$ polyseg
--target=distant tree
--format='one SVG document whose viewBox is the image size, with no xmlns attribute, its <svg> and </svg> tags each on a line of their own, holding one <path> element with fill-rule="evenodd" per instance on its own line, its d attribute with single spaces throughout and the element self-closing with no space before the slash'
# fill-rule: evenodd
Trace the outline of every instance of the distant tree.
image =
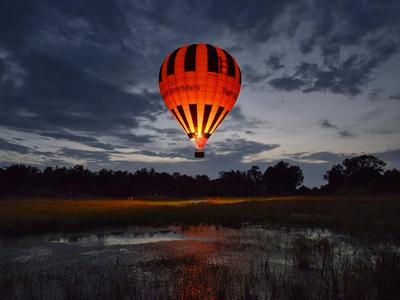
<svg viewBox="0 0 400 300">
<path fill-rule="evenodd" d="M 383 175 L 380 179 L 378 184 L 378 188 L 381 193 L 399 193 L 400 191 L 400 170 L 394 169 L 390 170 L 386 170 Z"/>
<path fill-rule="evenodd" d="M 383 174 L 386 163 L 372 155 L 364 155 L 352 158 L 343 160 L 343 173 L 346 178 L 348 186 L 359 186 L 357 187 L 367 186 L 377 181 L 379 177 Z"/>
<path fill-rule="evenodd" d="M 244 172 L 237 170 L 233 170 L 229 171 L 225 171 L 219 172 L 220 176 L 218 179 L 218 190 L 222 191 L 223 194 L 228 195 L 246 195 L 252 191 L 251 185 L 247 178 L 246 172 Z"/>
<path fill-rule="evenodd" d="M 301 185 L 299 189 L 298 187 L 297 193 L 298 191 L 298 194 L 302 195 L 306 195 L 311 193 L 311 189 L 305 186 L 306 185 Z"/>
<path fill-rule="evenodd" d="M 6 189 L 10 190 L 14 190 L 16 194 L 24 195 L 31 195 L 31 191 L 37 187 L 39 183 L 38 181 L 39 179 L 40 171 L 38 168 L 21 164 L 13 164 L 5 169 L 5 176 L 3 184 L 4 184 Z"/>
<path fill-rule="evenodd" d="M 331 191 L 333 191 L 344 185 L 346 181 L 346 179 L 343 166 L 340 164 L 333 166 L 331 170 L 327 171 L 325 175 L 323 176 L 324 180 L 328 181 L 328 183 L 326 187 L 326 190 Z"/>
<path fill-rule="evenodd" d="M 297 187 L 303 183 L 304 176 L 300 167 L 298 166 L 291 166 L 285 162 L 281 161 L 273 166 L 268 167 L 263 176 L 263 180 L 266 191 L 272 193 L 292 193 L 296 191 Z"/>
<path fill-rule="evenodd" d="M 246 174 L 247 176 L 247 180 L 249 181 L 253 188 L 254 194 L 257 194 L 262 193 L 263 189 L 263 175 L 259 167 L 255 165 L 256 166 L 253 166 L 248 170 Z"/>
<path fill-rule="evenodd" d="M 334 191 L 341 187 L 345 187 L 349 189 L 355 188 L 358 189 L 372 189 L 378 185 L 382 181 L 381 178 L 383 174 L 386 163 L 372 155 L 363 155 L 346 159 L 341 163 L 343 164 L 336 165 L 324 175 L 324 179 L 328 181 L 326 188 L 329 191 Z"/>
<path fill-rule="evenodd" d="M 262 174 L 258 166 L 253 166 L 247 171 L 232 170 L 220 172 L 219 178 L 211 179 L 205 175 L 190 176 L 176 172 L 171 174 L 164 172 L 156 172 L 153 168 L 137 170 L 136 172 L 118 171 L 103 169 L 97 172 L 93 172 L 80 165 L 69 167 L 47 167 L 42 171 L 36 167 L 19 164 L 0 168 L 0 196 L 41 196 L 78 197 L 95 196 L 118 197 L 163 196 L 180 197 L 221 196 L 250 196 L 265 193 L 289 194 L 294 193 L 317 195 L 346 187 L 342 190 L 351 189 L 364 190 L 375 193 L 400 193 L 400 171 L 395 169 L 384 171 L 384 162 L 372 156 L 366 155 L 344 160 L 342 164 L 336 165 L 325 174 L 324 178 L 329 183 L 320 189 L 315 188 L 311 190 L 304 186 L 297 188 L 303 183 L 303 173 L 299 166 L 292 166 L 282 161 L 270 167 Z"/>
</svg>

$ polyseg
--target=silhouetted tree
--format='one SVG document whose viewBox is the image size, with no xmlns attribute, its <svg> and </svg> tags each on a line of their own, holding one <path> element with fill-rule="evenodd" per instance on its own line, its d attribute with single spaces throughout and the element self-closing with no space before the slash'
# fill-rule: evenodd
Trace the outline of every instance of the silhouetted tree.
<svg viewBox="0 0 400 300">
<path fill-rule="evenodd" d="M 254 194 L 259 194 L 263 192 L 263 175 L 258 166 L 252 166 L 251 169 L 248 170 L 246 175 L 247 175 L 248 180 L 250 183 L 254 192 Z"/>
<path fill-rule="evenodd" d="M 393 170 L 386 170 L 383 175 L 382 175 L 378 181 L 377 186 L 377 190 L 381 193 L 391 194 L 394 193 L 400 193 L 400 171 L 396 169 L 391 169 Z"/>
<path fill-rule="evenodd" d="M 336 191 L 340 188 L 347 190 L 367 190 L 375 192 L 379 192 L 382 187 L 386 185 L 386 182 L 390 182 L 393 180 L 390 172 L 386 171 L 385 174 L 387 173 L 387 178 L 385 178 L 384 172 L 385 162 L 371 155 L 362 155 L 356 157 L 345 159 L 342 164 L 336 165 L 324 175 L 324 179 L 328 181 L 327 185 L 325 186 L 325 190 L 330 191 Z"/>
<path fill-rule="evenodd" d="M 367 186 L 374 183 L 383 173 L 386 163 L 379 159 L 371 155 L 364 155 L 352 158 L 343 160 L 343 174 L 345 175 L 348 186 Z"/>
<path fill-rule="evenodd" d="M 263 180 L 266 192 L 271 193 L 291 193 L 295 192 L 297 187 L 302 184 L 304 177 L 302 171 L 299 166 L 291 166 L 285 162 L 281 161 L 273 166 L 268 167 L 263 176 Z"/>
<path fill-rule="evenodd" d="M 346 178 L 344 173 L 343 166 L 340 164 L 333 166 L 331 170 L 327 171 L 325 175 L 323 176 L 324 180 L 328 181 L 328 183 L 326 187 L 326 190 L 331 191 L 333 191 L 344 185 L 346 181 Z"/>
<path fill-rule="evenodd" d="M 303 186 L 297 189 L 303 183 L 303 173 L 299 166 L 292 166 L 282 161 L 270 167 L 269 166 L 263 175 L 258 166 L 253 166 L 247 171 L 232 170 L 220 172 L 219 178 L 212 180 L 205 175 L 190 176 L 176 172 L 171 174 L 164 172 L 156 172 L 153 168 L 137 170 L 136 172 L 118 171 L 103 169 L 97 172 L 93 172 L 79 165 L 71 167 L 47 167 L 42 171 L 35 167 L 18 164 L 0 168 L 0 196 L 48 196 L 71 197 L 101 196 L 112 197 L 168 196 L 173 197 L 220 196 L 247 196 L 267 194 L 319 194 L 323 192 L 331 192 L 341 188 L 348 189 L 362 187 L 370 192 L 381 193 L 391 193 L 400 192 L 400 171 L 395 169 L 384 171 L 385 162 L 371 156 L 362 156 L 344 160 L 342 164 L 334 166 L 325 174 L 324 178 L 329 183 L 322 189 L 309 189 Z"/>
<path fill-rule="evenodd" d="M 252 187 L 250 182 L 247 177 L 246 172 L 238 171 L 231 170 L 226 172 L 224 171 L 220 172 L 220 176 L 218 180 L 218 189 L 225 195 L 247 195 L 252 192 Z"/>
</svg>

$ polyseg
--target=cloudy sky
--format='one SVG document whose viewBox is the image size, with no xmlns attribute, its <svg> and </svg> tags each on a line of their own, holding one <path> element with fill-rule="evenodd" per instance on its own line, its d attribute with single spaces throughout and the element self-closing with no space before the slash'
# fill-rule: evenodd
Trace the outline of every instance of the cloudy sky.
<svg viewBox="0 0 400 300">
<path fill-rule="evenodd" d="M 220 170 L 247 169 L 255 163 L 263 168 L 282 160 L 302 166 L 307 186 L 321 185 L 324 171 L 345 158 L 363 153 L 374 154 L 388 162 L 389 167 L 400 167 L 400 0 L 281 1 L 271 0 L 249 1 L 234 0 L 214 1 L 162 1 L 104 0 L 100 1 L 62 0 L 32 1 L 2 0 L 0 12 L 0 165 L 6 166 L 12 163 L 27 163 L 39 166 L 82 164 L 94 170 L 109 168 L 124 170 L 152 167 L 159 171 L 178 171 L 188 174 L 207 174 L 213 178 Z M 236 59 L 242 70 L 243 81 L 241 93 L 234 109 L 210 140 L 203 160 L 193 159 L 193 146 L 166 110 L 158 89 L 158 70 L 166 55 L 182 45 L 205 42 L 219 46 L 229 51 Z"/>
</svg>

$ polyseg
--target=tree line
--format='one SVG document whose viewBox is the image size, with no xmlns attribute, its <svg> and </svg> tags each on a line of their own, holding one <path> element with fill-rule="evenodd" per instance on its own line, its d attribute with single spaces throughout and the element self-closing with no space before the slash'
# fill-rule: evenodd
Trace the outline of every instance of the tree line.
<svg viewBox="0 0 400 300">
<path fill-rule="evenodd" d="M 303 173 L 300 167 L 281 161 L 267 168 L 263 173 L 258 166 L 253 166 L 247 171 L 232 170 L 219 172 L 219 178 L 211 179 L 205 175 L 188 176 L 177 172 L 171 174 L 144 168 L 135 172 L 119 171 L 104 169 L 95 172 L 78 165 L 71 167 L 48 167 L 42 170 L 36 167 L 20 164 L 15 164 L 0 169 L 0 196 L 37 196 L 82 197 L 100 196 L 109 197 L 187 197 L 210 196 L 240 196 L 310 194 L 323 194 L 356 192 L 390 194 L 400 192 L 400 171 L 396 169 L 385 170 L 386 163 L 372 155 L 363 155 L 357 157 L 346 159 L 340 164 L 334 166 L 324 174 L 324 180 L 328 182 L 319 188 L 310 189 L 302 185 L 304 178 Z"/>
</svg>

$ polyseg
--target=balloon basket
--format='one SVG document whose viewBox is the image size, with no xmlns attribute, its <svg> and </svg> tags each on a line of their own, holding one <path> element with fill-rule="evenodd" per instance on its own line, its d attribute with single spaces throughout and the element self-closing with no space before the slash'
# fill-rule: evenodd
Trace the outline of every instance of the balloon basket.
<svg viewBox="0 0 400 300">
<path fill-rule="evenodd" d="M 194 157 L 197 158 L 204 158 L 205 155 L 204 150 L 196 150 L 194 154 Z"/>
</svg>

